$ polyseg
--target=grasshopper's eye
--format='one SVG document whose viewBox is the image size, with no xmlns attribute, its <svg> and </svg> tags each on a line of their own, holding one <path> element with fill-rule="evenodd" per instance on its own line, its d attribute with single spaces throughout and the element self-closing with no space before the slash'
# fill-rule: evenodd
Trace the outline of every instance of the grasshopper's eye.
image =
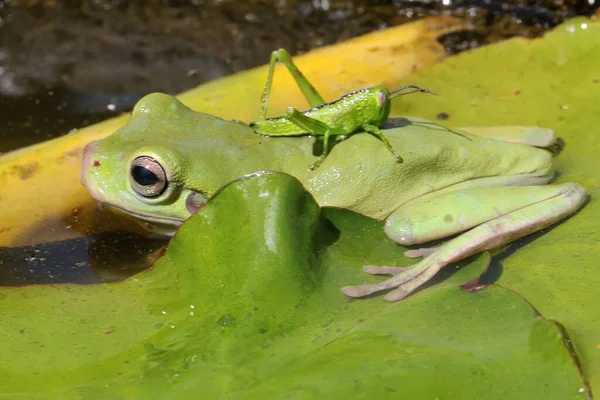
<svg viewBox="0 0 600 400">
<path fill-rule="evenodd" d="M 381 90 L 378 94 L 378 101 L 380 106 L 382 107 L 386 105 L 388 98 L 387 94 L 385 90 Z"/>
</svg>

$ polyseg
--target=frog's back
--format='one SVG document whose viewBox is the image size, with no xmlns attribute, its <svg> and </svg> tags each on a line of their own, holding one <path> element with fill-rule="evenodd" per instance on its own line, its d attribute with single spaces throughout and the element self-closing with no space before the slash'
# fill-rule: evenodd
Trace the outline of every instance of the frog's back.
<svg viewBox="0 0 600 400">
<path fill-rule="evenodd" d="M 227 183 L 246 174 L 262 170 L 276 170 L 286 172 L 298 178 L 322 206 L 344 207 L 374 218 L 384 218 L 401 205 L 424 194 L 461 182 L 482 177 L 536 173 L 542 175 L 550 173 L 552 163 L 550 153 L 541 149 L 476 137 L 468 140 L 439 125 L 416 123 L 416 119 L 404 119 L 405 126 L 384 131 L 393 146 L 405 160 L 401 165 L 378 138 L 366 133 L 358 133 L 336 144 L 320 167 L 311 172 L 308 167 L 320 153 L 315 144 L 317 139 L 308 136 L 284 137 L 265 137 L 257 134 L 248 126 L 190 110 L 173 97 L 162 94 L 151 94 L 142 99 L 136 106 L 129 123 L 105 141 L 107 145 L 118 144 L 119 152 L 123 153 L 126 147 L 134 150 L 141 146 L 168 154 L 177 167 L 180 184 L 189 189 L 211 194 Z"/>
<path fill-rule="evenodd" d="M 547 175 L 552 173 L 552 155 L 546 150 L 525 145 L 511 143 L 469 135 L 462 137 L 441 126 L 422 124 L 410 124 L 407 126 L 384 131 L 395 149 L 402 155 L 404 163 L 397 163 L 395 158 L 376 137 L 365 133 L 356 134 L 334 146 L 330 154 L 317 170 L 310 172 L 303 168 L 291 172 L 303 182 L 321 205 L 348 208 L 374 218 L 383 219 L 398 207 L 408 201 L 428 193 L 465 181 L 487 177 L 530 174 Z"/>
</svg>

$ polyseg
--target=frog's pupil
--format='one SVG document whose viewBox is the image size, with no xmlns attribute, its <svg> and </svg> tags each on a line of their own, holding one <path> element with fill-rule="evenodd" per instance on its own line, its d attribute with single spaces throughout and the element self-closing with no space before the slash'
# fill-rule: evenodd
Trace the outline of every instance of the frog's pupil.
<svg viewBox="0 0 600 400">
<path fill-rule="evenodd" d="M 141 166 L 135 166 L 132 170 L 132 175 L 137 183 L 143 186 L 149 186 L 154 185 L 158 182 L 158 178 L 153 172 L 146 168 Z"/>
</svg>

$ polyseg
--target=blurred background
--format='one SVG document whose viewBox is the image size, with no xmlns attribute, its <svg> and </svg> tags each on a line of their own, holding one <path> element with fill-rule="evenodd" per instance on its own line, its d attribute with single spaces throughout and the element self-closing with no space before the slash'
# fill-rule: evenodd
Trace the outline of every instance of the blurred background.
<svg viewBox="0 0 600 400">
<path fill-rule="evenodd" d="M 378 0 L 186 0 L 0 0 L 0 153 L 46 140 L 129 110 L 139 98 L 150 92 L 161 91 L 174 94 L 211 80 L 266 63 L 274 49 L 284 47 L 294 55 L 360 35 L 429 16 L 447 15 L 461 18 L 467 22 L 464 30 L 450 33 L 437 38 L 449 55 L 515 36 L 536 37 L 570 17 L 595 14 L 600 0 L 503 1 L 499 0 Z M 38 283 L 118 281 L 150 265 L 162 252 L 165 241 L 139 237 L 139 233 L 131 233 L 131 222 L 96 209 L 95 202 L 87 209 L 79 209 L 35 225 L 22 236 L 19 243 L 35 245 L 14 248 L 0 247 L 0 284 L 15 285 Z"/>
<path fill-rule="evenodd" d="M 272 50 L 283 47 L 296 54 L 366 33 L 432 15 L 450 15 L 467 19 L 469 28 L 463 31 L 452 33 L 439 38 L 449 55 L 514 36 L 535 37 L 570 17 L 595 14 L 600 0 L 503 1 L 499 0 L 421 0 L 340 1 L 330 0 L 130 0 L 0 0 L 0 153 L 48 139 L 130 109 L 141 96 L 153 91 L 176 93 L 208 81 L 268 62 Z"/>
</svg>

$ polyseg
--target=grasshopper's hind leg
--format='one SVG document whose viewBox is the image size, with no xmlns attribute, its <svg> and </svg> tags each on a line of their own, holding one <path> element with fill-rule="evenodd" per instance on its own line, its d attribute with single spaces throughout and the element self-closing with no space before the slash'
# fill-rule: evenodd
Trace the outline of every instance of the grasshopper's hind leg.
<svg viewBox="0 0 600 400">
<path fill-rule="evenodd" d="M 261 119 L 265 119 L 270 95 L 275 68 L 278 61 L 282 63 L 289 71 L 311 107 L 315 107 L 325 103 L 322 97 L 315 88 L 308 80 L 294 63 L 289 53 L 284 49 L 280 49 L 273 52 L 271 55 L 267 79 L 261 98 Z"/>
<path fill-rule="evenodd" d="M 338 135 L 344 135 L 348 133 L 340 129 L 335 129 L 323 122 L 307 116 L 303 114 L 299 111 L 292 107 L 289 107 L 284 114 L 283 117 L 292 123 L 296 125 L 311 135 L 324 137 L 323 144 L 323 150 L 322 155 L 308 168 L 312 169 L 317 168 L 329 154 L 329 141 L 331 136 Z"/>
</svg>

